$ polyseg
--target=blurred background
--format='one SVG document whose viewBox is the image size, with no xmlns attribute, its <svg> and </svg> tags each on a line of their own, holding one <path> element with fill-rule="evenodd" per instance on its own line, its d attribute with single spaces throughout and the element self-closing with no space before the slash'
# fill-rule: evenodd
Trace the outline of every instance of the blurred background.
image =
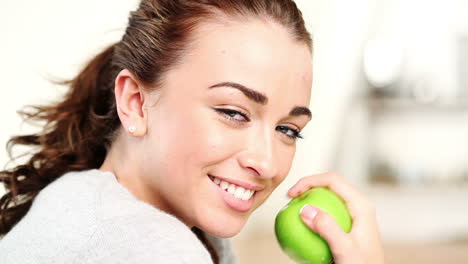
<svg viewBox="0 0 468 264">
<path fill-rule="evenodd" d="M 240 263 L 293 263 L 279 249 L 273 231 L 274 216 L 287 202 L 286 191 L 302 176 L 328 171 L 335 171 L 351 181 L 375 203 L 380 227 L 385 246 L 387 263 L 468 263 L 468 0 L 296 0 L 314 37 L 314 76 L 311 107 L 314 118 L 304 131 L 305 139 L 300 141 L 292 170 L 285 181 L 253 216 L 240 234 L 232 239 Z M 119 40 L 125 28 L 128 12 L 136 7 L 138 0 L 124 1 L 0 0 L 0 76 L 2 86 L 0 96 L 0 147 L 0 165 L 7 164 L 8 156 L 3 147 L 12 135 L 35 131 L 34 127 L 22 123 L 15 111 L 28 104 L 42 104 L 56 100 L 65 92 L 65 88 L 49 84 L 47 78 L 72 78 L 86 61 L 109 44 Z"/>
</svg>

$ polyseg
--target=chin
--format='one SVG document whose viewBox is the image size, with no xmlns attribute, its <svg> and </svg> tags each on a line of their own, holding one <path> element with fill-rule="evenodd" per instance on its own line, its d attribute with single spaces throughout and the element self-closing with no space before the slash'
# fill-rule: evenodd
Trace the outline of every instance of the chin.
<svg viewBox="0 0 468 264">
<path fill-rule="evenodd" d="M 242 217 L 230 217 L 227 220 L 226 217 L 211 217 L 211 219 L 204 219 L 207 221 L 197 226 L 203 231 L 217 237 L 226 238 L 232 237 L 236 235 L 241 231 L 245 224 L 249 216 L 244 216 Z"/>
</svg>

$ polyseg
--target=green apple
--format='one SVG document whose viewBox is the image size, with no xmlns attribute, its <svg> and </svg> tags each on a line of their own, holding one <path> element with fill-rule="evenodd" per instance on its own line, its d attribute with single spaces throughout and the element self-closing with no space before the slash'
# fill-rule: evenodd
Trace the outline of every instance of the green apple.
<svg viewBox="0 0 468 264">
<path fill-rule="evenodd" d="M 306 226 L 303 222 L 300 215 L 300 211 L 303 206 L 308 204 L 317 207 L 331 215 L 345 232 L 351 231 L 352 220 L 345 203 L 338 195 L 327 188 L 320 187 L 316 187 L 305 192 L 290 201 L 277 215 L 275 221 L 275 233 L 278 241 L 281 247 L 288 256 L 298 263 L 305 264 L 327 264 L 333 262 L 332 254 L 326 241 Z"/>
</svg>

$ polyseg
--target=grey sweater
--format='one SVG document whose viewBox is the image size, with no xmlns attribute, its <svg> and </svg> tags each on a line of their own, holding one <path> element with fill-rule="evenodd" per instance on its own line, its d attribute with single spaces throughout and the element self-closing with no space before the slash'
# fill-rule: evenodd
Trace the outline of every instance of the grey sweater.
<svg viewBox="0 0 468 264">
<path fill-rule="evenodd" d="M 126 263 L 133 264 L 162 263 L 166 264 L 179 263 L 212 263 L 209 253 L 188 227 L 172 215 L 167 214 L 136 198 L 118 182 L 112 173 L 93 170 L 67 173 L 43 189 L 35 199 L 30 210 L 12 230 L 0 240 L 0 264 L 53 263 Z M 230 264 L 236 262 L 228 240 L 211 236 L 207 236 L 217 250 L 223 264 Z"/>
</svg>

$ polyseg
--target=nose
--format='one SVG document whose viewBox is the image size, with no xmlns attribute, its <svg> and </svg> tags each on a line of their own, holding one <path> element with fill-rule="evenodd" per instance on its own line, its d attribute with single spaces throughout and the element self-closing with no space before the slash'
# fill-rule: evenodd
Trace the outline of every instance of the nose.
<svg viewBox="0 0 468 264">
<path fill-rule="evenodd" d="M 275 159 L 273 136 L 271 132 L 264 132 L 266 133 L 257 134 L 257 136 L 253 137 L 249 140 L 243 151 L 238 155 L 238 159 L 241 167 L 245 169 L 250 170 L 254 176 L 267 179 L 276 176 L 278 168 Z"/>
</svg>

